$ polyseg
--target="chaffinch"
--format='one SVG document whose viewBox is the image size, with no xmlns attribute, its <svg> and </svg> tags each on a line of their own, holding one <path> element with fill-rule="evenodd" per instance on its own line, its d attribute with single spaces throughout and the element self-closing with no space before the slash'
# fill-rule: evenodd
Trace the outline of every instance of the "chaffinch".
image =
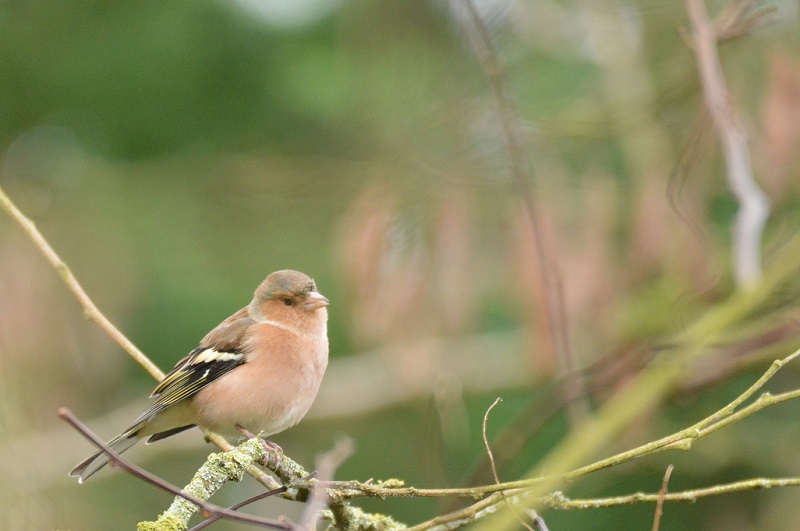
<svg viewBox="0 0 800 531">
<path fill-rule="evenodd" d="M 265 436 L 286 430 L 300 421 L 309 409 L 317 394 L 328 360 L 327 313 L 328 300 L 318 292 L 314 281 L 302 272 L 282 270 L 270 274 L 258 287 L 250 304 L 230 316 L 205 336 L 198 346 L 176 364 L 151 394 L 152 404 L 129 428 L 109 442 L 108 446 L 120 454 L 146 436 L 150 444 L 198 425 L 226 435 L 236 435 L 239 427 L 261 432 Z M 110 461 L 106 454 L 98 451 L 69 472 L 82 483 Z"/>
</svg>

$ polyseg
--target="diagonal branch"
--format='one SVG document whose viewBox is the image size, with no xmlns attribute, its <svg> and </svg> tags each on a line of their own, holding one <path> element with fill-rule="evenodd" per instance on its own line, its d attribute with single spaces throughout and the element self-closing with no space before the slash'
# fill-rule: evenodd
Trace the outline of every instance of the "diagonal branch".
<svg viewBox="0 0 800 531">
<path fill-rule="evenodd" d="M 83 289 L 67 265 L 54 250 L 37 228 L 33 221 L 23 214 L 0 186 L 0 207 L 7 212 L 10 217 L 19 224 L 22 229 L 30 238 L 46 259 L 59 273 L 64 281 L 83 307 L 86 317 L 94 321 L 138 363 L 155 379 L 159 381 L 164 378 L 164 373 L 119 330 L 105 316 L 95 305 Z"/>
<path fill-rule="evenodd" d="M 299 528 L 287 522 L 253 516 L 226 509 L 184 492 L 179 488 L 148 472 L 122 459 L 119 454 L 110 448 L 66 408 L 61 408 L 58 415 L 96 447 L 107 455 L 114 464 L 134 476 L 175 495 L 180 499 L 192 504 L 207 514 L 272 529 L 294 530 Z M 148 530 L 167 529 L 164 527 L 157 527 L 154 522 L 139 526 L 139 530 Z M 239 462 L 239 476 L 243 473 L 245 466 Z M 251 446 L 257 451 L 262 447 L 257 443 Z M 155 524 L 149 527 L 147 524 Z"/>
</svg>

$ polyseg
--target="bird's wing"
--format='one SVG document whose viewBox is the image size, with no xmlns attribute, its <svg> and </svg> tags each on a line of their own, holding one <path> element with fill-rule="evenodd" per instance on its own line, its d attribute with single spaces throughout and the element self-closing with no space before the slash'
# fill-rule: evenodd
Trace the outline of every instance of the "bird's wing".
<svg viewBox="0 0 800 531">
<path fill-rule="evenodd" d="M 195 394 L 205 386 L 246 362 L 244 349 L 248 331 L 255 321 L 247 315 L 246 309 L 242 309 L 224 321 L 205 337 L 199 346 L 178 362 L 153 391 L 151 395 L 156 400 L 140 418 L 145 419 L 174 404 Z"/>
</svg>

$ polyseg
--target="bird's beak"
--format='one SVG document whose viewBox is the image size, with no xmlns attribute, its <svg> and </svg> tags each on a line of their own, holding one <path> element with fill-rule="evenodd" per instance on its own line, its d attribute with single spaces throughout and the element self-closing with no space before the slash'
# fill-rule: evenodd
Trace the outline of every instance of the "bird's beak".
<svg viewBox="0 0 800 531">
<path fill-rule="evenodd" d="M 322 295 L 316 292 L 309 292 L 306 296 L 304 304 L 304 309 L 310 312 L 329 305 L 330 304 L 328 299 Z"/>
</svg>

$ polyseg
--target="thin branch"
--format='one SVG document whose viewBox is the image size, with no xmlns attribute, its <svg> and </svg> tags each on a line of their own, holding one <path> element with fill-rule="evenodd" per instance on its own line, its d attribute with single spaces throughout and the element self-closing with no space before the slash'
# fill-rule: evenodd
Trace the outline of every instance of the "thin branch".
<svg viewBox="0 0 800 531">
<path fill-rule="evenodd" d="M 796 276 L 800 267 L 800 236 L 795 236 L 774 255 L 763 281 L 753 290 L 740 290 L 731 294 L 728 299 L 716 304 L 683 331 L 677 342 L 680 346 L 654 358 L 652 362 L 605 402 L 589 420 L 566 435 L 562 442 L 527 472 L 526 478 L 540 480 L 539 484 L 531 489 L 533 495 L 530 499 L 535 500 L 557 489 L 565 480 L 563 474 L 589 459 L 606 446 L 621 432 L 647 412 L 658 406 L 667 394 L 689 376 L 696 362 L 707 357 L 712 346 L 769 302 L 770 298 Z M 481 531 L 509 529 L 515 522 L 511 513 L 505 513 L 492 520 L 491 527 L 485 524 L 476 528 Z M 686 448 L 691 444 L 687 439 Z M 639 452 L 636 456 L 646 455 Z"/>
<path fill-rule="evenodd" d="M 299 529 L 288 522 L 269 519 L 232 511 L 200 499 L 184 492 L 179 488 L 148 472 L 122 459 L 119 454 L 110 448 L 85 425 L 67 408 L 59 408 L 59 416 L 64 420 L 96 447 L 107 455 L 115 465 L 134 476 L 147 482 L 163 490 L 171 493 L 199 507 L 206 515 L 215 515 L 220 517 L 267 528 L 290 530 Z"/>
<path fill-rule="evenodd" d="M 487 426 L 489 414 L 492 410 L 502 400 L 499 396 L 487 409 L 483 418 L 482 429 L 482 435 L 484 444 L 490 463 L 495 484 L 499 484 L 501 483 L 496 469 L 494 457 L 487 436 Z M 522 518 L 515 510 L 517 518 L 523 527 L 524 527 L 530 531 L 534 531 Z M 510 510 L 514 511 L 507 499 L 505 492 L 501 491 L 500 493 L 505 503 L 509 508 Z"/>
<path fill-rule="evenodd" d="M 659 531 L 661 519 L 663 512 L 663 505 L 667 493 L 669 481 L 674 467 L 671 463 L 667 468 L 662 481 L 661 489 L 659 491 L 652 531 Z"/>
<path fill-rule="evenodd" d="M 482 515 L 489 514 L 495 511 L 498 504 L 505 502 L 498 492 L 463 509 L 439 516 L 406 529 L 405 531 L 425 531 L 431 529 L 456 529 L 474 522 L 479 519 Z"/>
<path fill-rule="evenodd" d="M 792 478 L 756 478 L 708 487 L 664 494 L 663 498 L 664 502 L 696 503 L 701 498 L 754 490 L 791 487 L 800 487 L 800 477 Z M 662 493 L 638 493 L 622 496 L 591 499 L 569 499 L 559 492 L 554 494 L 543 502 L 547 507 L 558 510 L 579 510 L 614 507 L 639 503 L 657 503 Z"/>
<path fill-rule="evenodd" d="M 496 469 L 494 457 L 487 436 L 487 427 L 488 417 L 493 408 L 503 399 L 499 396 L 487 409 L 483 418 L 482 429 L 482 435 L 484 444 L 491 468 L 492 474 L 496 484 L 500 484 L 499 476 Z"/>
<path fill-rule="evenodd" d="M 761 252 L 761 238 L 770 208 L 768 199 L 758 186 L 753 177 L 746 135 L 734 108 L 731 104 L 717 50 L 717 32 L 708 17 L 704 0 L 686 0 L 694 38 L 694 47 L 703 88 L 705 103 L 711 115 L 723 148 L 727 169 L 728 182 L 740 205 L 734 229 L 734 272 L 737 283 L 740 287 L 751 288 L 758 284 L 762 277 Z M 745 14 L 741 10 L 736 18 Z"/>
<path fill-rule="evenodd" d="M 226 509 L 235 511 L 244 506 L 254 503 L 254 502 L 286 492 L 287 487 L 283 486 L 257 495 L 229 507 Z M 211 525 L 213 523 L 223 518 L 218 515 L 213 515 L 202 522 L 188 530 L 191 531 L 200 531 Z"/>
<path fill-rule="evenodd" d="M 164 378 L 164 373 L 121 332 L 115 327 L 95 305 L 83 289 L 67 265 L 54 250 L 37 228 L 33 221 L 26 217 L 10 199 L 0 186 L 0 205 L 13 220 L 17 222 L 22 229 L 30 238 L 49 263 L 57 270 L 64 281 L 83 307 L 85 316 L 94 321 L 138 363 L 155 379 L 159 381 Z"/>
<path fill-rule="evenodd" d="M 756 478 L 702 488 L 669 493 L 664 493 L 663 489 L 656 493 L 637 493 L 614 497 L 583 499 L 569 499 L 560 490 L 545 497 L 536 499 L 538 504 L 555 510 L 582 510 L 608 508 L 641 503 L 658 503 L 660 498 L 665 503 L 694 503 L 703 498 L 756 490 L 777 488 L 800 487 L 800 476 L 790 478 Z M 505 503 L 499 493 L 496 493 L 470 506 L 455 512 L 440 516 L 408 528 L 406 531 L 426 531 L 430 529 L 455 529 L 476 521 L 482 516 L 496 512 L 499 505 Z M 521 490 L 506 491 L 512 502 L 520 500 L 524 494 Z"/>
</svg>

